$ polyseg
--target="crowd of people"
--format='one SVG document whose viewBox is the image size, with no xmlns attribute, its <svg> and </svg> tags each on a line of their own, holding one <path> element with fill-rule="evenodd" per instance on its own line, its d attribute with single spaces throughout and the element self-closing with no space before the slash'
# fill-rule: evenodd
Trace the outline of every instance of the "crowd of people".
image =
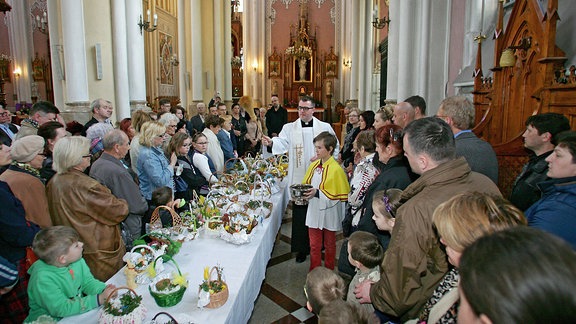
<svg viewBox="0 0 576 324">
<path fill-rule="evenodd" d="M 551 112 L 528 117 L 523 135 L 525 148 L 533 153 L 517 177 L 507 201 L 498 190 L 498 161 L 492 146 L 472 133 L 475 117 L 474 105 L 464 97 L 450 97 L 441 102 L 436 116 L 426 117 L 426 101 L 417 95 L 377 110 L 345 109 L 347 121 L 342 147 L 331 125 L 314 117 L 316 103 L 312 97 L 300 96 L 297 121 L 288 122 L 287 110 L 281 106 L 277 95 L 272 95 L 270 106 L 255 108 L 251 99 L 245 96 L 228 108 L 217 94 L 209 104 L 197 103 L 198 114 L 188 119 L 186 109 L 161 99 L 156 114 L 140 110 L 112 126 L 112 102 L 98 98 L 91 103 L 92 118 L 81 128 L 74 122 L 65 124 L 57 107 L 44 100 L 33 105 L 27 118 L 18 125 L 12 124 L 7 111 L 0 107 L 0 201 L 2 205 L 0 241 L 2 320 L 16 322 L 33 321 L 44 314 L 59 318 L 97 307 L 113 288 L 103 284 L 122 267 L 125 251 L 145 232 L 152 210 L 159 205 L 179 205 L 179 201 L 210 193 L 208 188 L 242 156 L 287 154 L 289 158 L 287 185 L 307 184 L 312 187 L 305 192 L 306 205 L 293 205 L 291 250 L 300 264 L 310 255 L 309 272 L 304 290 L 310 311 L 317 314 L 320 322 L 364 323 L 393 322 L 468 323 L 478 319 L 488 322 L 573 322 L 576 296 L 573 278 L 576 271 L 576 135 L 565 116 Z M 66 308 L 61 303 L 49 302 L 43 287 L 66 273 L 82 273 L 53 300 L 74 300 L 73 306 Z M 341 231 L 346 238 L 337 257 L 336 236 Z M 496 303 L 500 296 L 508 296 L 506 302 Z M 538 290 L 526 282 L 538 281 Z"/>
</svg>

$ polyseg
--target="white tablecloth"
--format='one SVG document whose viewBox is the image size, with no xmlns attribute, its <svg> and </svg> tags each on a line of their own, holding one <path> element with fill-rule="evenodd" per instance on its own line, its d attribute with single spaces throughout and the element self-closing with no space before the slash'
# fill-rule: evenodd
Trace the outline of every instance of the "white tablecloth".
<svg viewBox="0 0 576 324">
<path fill-rule="evenodd" d="M 166 308 L 157 306 L 146 285 L 139 286 L 135 291 L 143 297 L 143 301 L 148 311 L 145 323 L 149 322 L 158 312 L 163 311 L 170 313 L 180 323 L 192 322 L 197 323 L 246 323 L 250 317 L 263 280 L 265 276 L 266 266 L 270 258 L 276 236 L 281 225 L 283 215 L 289 196 L 285 189 L 273 195 L 272 200 L 274 205 L 272 215 L 261 224 L 257 226 L 251 242 L 247 244 L 238 246 L 224 241 L 218 238 L 201 233 L 200 237 L 192 241 L 184 243 L 180 251 L 175 257 L 182 272 L 187 274 L 189 284 L 182 301 L 175 306 Z M 224 268 L 224 278 L 229 287 L 229 297 L 225 305 L 217 309 L 198 309 L 197 304 L 198 285 L 202 282 L 204 267 L 218 264 Z M 84 324 L 97 323 L 99 308 L 89 312 L 75 316 L 64 318 L 61 323 L 80 323 Z M 118 286 L 125 286 L 125 277 L 122 269 L 107 282 Z M 165 266 L 171 271 L 171 261 Z M 163 315 L 162 319 L 165 323 L 169 319 Z"/>
</svg>

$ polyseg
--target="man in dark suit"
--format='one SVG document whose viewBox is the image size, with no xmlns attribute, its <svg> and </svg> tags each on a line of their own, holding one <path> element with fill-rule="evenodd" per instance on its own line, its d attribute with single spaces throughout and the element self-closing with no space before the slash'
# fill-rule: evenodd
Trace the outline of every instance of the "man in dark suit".
<svg viewBox="0 0 576 324">
<path fill-rule="evenodd" d="M 192 123 L 192 128 L 196 130 L 196 132 L 201 132 L 203 131 L 205 127 L 205 122 L 206 106 L 203 102 L 199 102 L 196 107 L 198 113 L 190 119 L 191 125 Z M 192 133 L 192 130 L 189 131 Z"/>
<path fill-rule="evenodd" d="M 477 137 L 471 130 L 473 126 L 475 117 L 475 109 L 472 103 L 466 97 L 460 96 L 453 96 L 443 100 L 438 111 L 437 117 L 443 119 L 450 127 L 454 134 L 456 149 L 456 155 L 465 157 L 472 171 L 484 174 L 496 184 L 498 183 L 498 163 L 495 152 L 489 143 Z"/>
<path fill-rule="evenodd" d="M 11 113 L 7 110 L 0 104 L 0 143 L 1 143 L 7 146 L 11 146 L 12 141 L 14 140 L 15 136 L 18 131 L 18 127 L 11 123 Z"/>
<path fill-rule="evenodd" d="M 266 114 L 266 125 L 268 132 L 268 137 L 275 137 L 279 134 L 283 127 L 288 121 L 288 114 L 286 109 L 280 105 L 278 95 L 274 94 L 271 97 L 271 106 L 268 110 Z"/>
</svg>

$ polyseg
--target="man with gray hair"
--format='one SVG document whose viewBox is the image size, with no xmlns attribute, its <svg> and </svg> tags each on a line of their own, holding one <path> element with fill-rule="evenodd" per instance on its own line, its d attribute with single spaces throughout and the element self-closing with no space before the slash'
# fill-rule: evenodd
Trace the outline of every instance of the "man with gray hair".
<svg viewBox="0 0 576 324">
<path fill-rule="evenodd" d="M 390 242 L 381 265 L 381 278 L 376 284 L 367 280 L 356 286 L 355 293 L 362 303 L 371 302 L 383 318 L 404 322 L 409 319 L 416 317 L 448 269 L 446 254 L 433 227 L 432 216 L 437 206 L 460 193 L 476 191 L 500 196 L 500 192 L 494 183 L 484 175 L 472 171 L 464 157 L 457 158 L 453 134 L 449 126 L 439 118 L 428 117 L 412 121 L 404 130 L 403 143 L 405 154 L 413 171 L 421 176 L 406 188 L 401 195 L 402 204 L 397 211 L 395 225 L 392 231 Z"/>
<path fill-rule="evenodd" d="M 193 129 L 194 129 L 198 132 L 202 132 L 204 130 L 205 126 L 206 105 L 202 102 L 199 102 L 196 107 L 198 113 L 190 119 Z M 191 132 L 192 134 L 192 130 L 188 130 Z"/>
<path fill-rule="evenodd" d="M 141 235 L 142 223 L 142 218 L 145 214 L 148 208 L 147 203 L 133 177 L 129 172 L 129 168 L 122 161 L 130 148 L 128 136 L 121 130 L 116 129 L 107 133 L 102 140 L 104 150 L 100 158 L 93 163 L 90 170 L 90 176 L 97 180 L 111 190 L 112 193 L 118 198 L 124 199 L 128 202 L 129 213 L 126 219 L 122 223 L 122 236 L 125 241 L 127 249 L 131 249 L 133 240 L 137 239 Z"/>
<path fill-rule="evenodd" d="M 108 123 L 112 125 L 110 118 L 112 114 L 113 110 L 112 104 L 110 101 L 100 98 L 97 99 L 93 100 L 90 106 L 91 111 L 93 115 L 92 119 L 89 120 L 84 126 L 84 128 L 81 134 L 82 136 L 86 136 L 86 132 L 88 128 L 94 124 L 99 123 Z"/>
<path fill-rule="evenodd" d="M 436 116 L 446 122 L 450 127 L 454 134 L 456 149 L 456 156 L 464 156 L 473 171 L 484 174 L 497 184 L 498 182 L 498 163 L 496 155 L 491 145 L 487 142 L 477 137 L 471 130 L 473 126 L 475 117 L 475 109 L 472 103 L 466 97 L 460 96 L 453 96 L 443 100 Z"/>
</svg>

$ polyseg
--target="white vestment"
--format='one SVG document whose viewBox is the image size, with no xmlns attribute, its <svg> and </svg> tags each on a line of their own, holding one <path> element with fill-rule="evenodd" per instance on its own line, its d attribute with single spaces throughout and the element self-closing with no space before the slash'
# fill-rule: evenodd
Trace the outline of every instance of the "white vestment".
<svg viewBox="0 0 576 324">
<path fill-rule="evenodd" d="M 313 117 L 313 127 L 302 127 L 300 119 L 284 125 L 279 135 L 271 139 L 273 143 L 272 148 L 272 153 L 274 155 L 287 153 L 289 157 L 289 165 L 287 177 L 288 179 L 288 185 L 302 183 L 306 171 L 311 162 L 310 160 L 315 156 L 315 152 L 313 139 L 322 132 L 327 131 L 336 136 L 336 135 L 330 124 L 321 121 Z M 339 151 L 339 143 L 337 139 L 336 147 L 332 155 L 337 158 Z"/>
</svg>

